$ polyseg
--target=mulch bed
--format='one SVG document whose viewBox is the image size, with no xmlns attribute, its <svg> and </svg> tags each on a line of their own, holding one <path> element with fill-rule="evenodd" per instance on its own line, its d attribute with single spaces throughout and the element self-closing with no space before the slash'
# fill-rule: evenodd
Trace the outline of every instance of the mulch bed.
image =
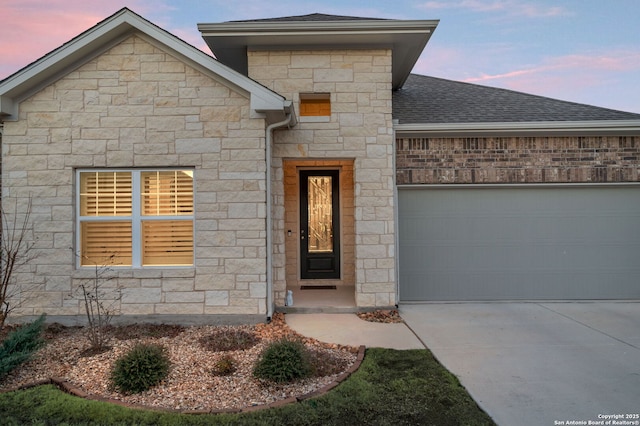
<svg viewBox="0 0 640 426">
<path fill-rule="evenodd" d="M 364 355 L 364 348 L 325 343 L 299 335 L 286 324 L 283 314 L 277 312 L 269 324 L 258 324 L 251 326 L 209 326 L 187 327 L 167 325 L 137 324 L 110 328 L 109 347 L 104 351 L 90 352 L 84 328 L 78 327 L 65 327 L 59 324 L 49 324 L 44 334 L 47 343 L 30 361 L 16 369 L 0 381 L 0 392 L 51 381 L 77 395 L 126 405 L 186 412 L 205 412 L 238 411 L 299 400 L 325 391 L 335 386 L 357 368 Z M 158 386 L 140 394 L 130 395 L 119 394 L 109 386 L 109 375 L 114 361 L 138 342 L 161 344 L 168 349 L 172 364 L 170 376 Z M 252 377 L 252 368 L 261 352 L 269 342 L 283 338 L 300 339 L 323 366 L 317 372 L 325 376 L 316 376 L 292 383 L 275 385 Z M 254 334 L 258 342 L 250 348 L 231 351 L 211 351 L 208 345 L 215 334 L 225 330 L 235 333 L 240 331 Z M 237 370 L 227 376 L 219 376 L 213 373 L 217 360 L 228 355 L 236 361 Z M 11 327 L 5 327 L 1 336 L 5 336 Z"/>
<path fill-rule="evenodd" d="M 360 319 L 371 322 L 384 323 L 402 323 L 404 322 L 397 310 L 377 310 L 373 311 L 367 312 L 362 312 L 357 314 Z"/>
</svg>

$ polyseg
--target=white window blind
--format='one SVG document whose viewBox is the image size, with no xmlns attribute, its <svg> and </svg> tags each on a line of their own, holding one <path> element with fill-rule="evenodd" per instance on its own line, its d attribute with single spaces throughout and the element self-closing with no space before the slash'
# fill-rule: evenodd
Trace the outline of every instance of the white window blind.
<svg viewBox="0 0 640 426">
<path fill-rule="evenodd" d="M 81 216 L 130 216 L 132 211 L 132 180 L 131 173 L 127 172 L 82 172 L 80 195 Z"/>
<path fill-rule="evenodd" d="M 88 221 L 82 222 L 81 231 L 81 261 L 82 266 L 99 265 L 112 266 L 116 265 L 125 266 L 130 266 L 132 263 L 132 229 L 131 222 Z"/>
<path fill-rule="evenodd" d="M 143 188 L 142 203 L 143 215 L 193 215 L 193 183 L 192 174 L 177 170 L 175 171 L 164 171 L 142 172 L 142 184 Z"/>
<path fill-rule="evenodd" d="M 184 266 L 193 264 L 193 216 L 194 206 L 192 170 L 176 170 L 84 171 L 80 170 L 79 174 L 79 226 L 80 266 Z"/>
</svg>

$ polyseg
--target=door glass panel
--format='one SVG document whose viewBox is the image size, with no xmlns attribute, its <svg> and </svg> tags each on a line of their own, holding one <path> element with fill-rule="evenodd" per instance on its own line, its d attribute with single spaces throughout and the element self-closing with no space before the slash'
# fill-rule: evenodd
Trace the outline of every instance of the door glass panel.
<svg viewBox="0 0 640 426">
<path fill-rule="evenodd" d="M 309 226 L 308 237 L 308 252 L 313 253 L 329 253 L 333 251 L 333 217 L 332 194 L 332 176 L 308 176 L 308 222 Z"/>
</svg>

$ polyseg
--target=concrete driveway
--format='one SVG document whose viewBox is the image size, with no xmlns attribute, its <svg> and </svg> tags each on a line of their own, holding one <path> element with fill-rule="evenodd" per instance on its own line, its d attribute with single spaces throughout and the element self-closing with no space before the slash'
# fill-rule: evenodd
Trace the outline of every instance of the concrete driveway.
<svg viewBox="0 0 640 426">
<path fill-rule="evenodd" d="M 405 321 L 445 367 L 455 374 L 481 407 L 501 426 L 521 425 L 616 424 L 640 425 L 640 303 L 597 302 L 593 303 L 502 303 L 418 304 L 400 305 L 400 312 Z M 630 423 L 607 423 L 607 420 L 626 421 Z"/>
</svg>

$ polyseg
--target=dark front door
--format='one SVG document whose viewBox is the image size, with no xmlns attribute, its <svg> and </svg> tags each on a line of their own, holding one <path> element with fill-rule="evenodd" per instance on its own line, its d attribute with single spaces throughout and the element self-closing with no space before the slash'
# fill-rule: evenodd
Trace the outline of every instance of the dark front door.
<svg viewBox="0 0 640 426">
<path fill-rule="evenodd" d="M 300 215 L 301 279 L 340 279 L 339 224 L 339 170 L 302 170 L 300 174 Z"/>
</svg>

